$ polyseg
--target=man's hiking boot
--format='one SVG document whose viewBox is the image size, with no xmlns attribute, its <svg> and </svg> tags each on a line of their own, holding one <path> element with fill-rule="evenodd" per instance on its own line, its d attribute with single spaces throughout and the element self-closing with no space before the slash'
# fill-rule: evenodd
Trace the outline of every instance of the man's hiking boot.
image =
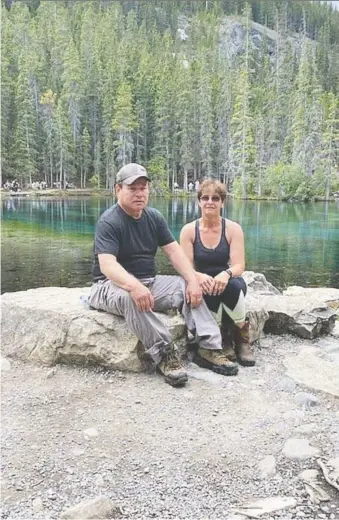
<svg viewBox="0 0 339 520">
<path fill-rule="evenodd" d="M 223 375 L 228 376 L 236 375 L 238 372 L 238 365 L 230 361 L 229 360 L 222 349 L 218 350 L 214 350 L 199 348 L 194 358 L 194 362 L 201 367 L 209 369 L 215 372 Z"/>
<path fill-rule="evenodd" d="M 158 371 L 164 376 L 165 382 L 174 387 L 179 387 L 185 385 L 188 379 L 187 374 L 181 363 L 177 354 L 173 346 L 170 351 L 164 355 L 163 359 L 157 366 Z"/>
<path fill-rule="evenodd" d="M 255 366 L 255 360 L 249 337 L 249 321 L 246 321 L 245 325 L 241 328 L 234 326 L 233 332 L 234 332 L 235 347 L 235 351 L 236 357 L 239 363 L 243 366 Z"/>
<path fill-rule="evenodd" d="M 236 352 L 235 354 L 234 345 L 234 340 L 232 330 L 232 322 L 228 323 L 225 323 L 225 320 L 223 320 L 220 328 L 222 339 L 222 345 L 223 351 L 225 355 L 230 361 L 235 362 L 237 361 Z"/>
</svg>

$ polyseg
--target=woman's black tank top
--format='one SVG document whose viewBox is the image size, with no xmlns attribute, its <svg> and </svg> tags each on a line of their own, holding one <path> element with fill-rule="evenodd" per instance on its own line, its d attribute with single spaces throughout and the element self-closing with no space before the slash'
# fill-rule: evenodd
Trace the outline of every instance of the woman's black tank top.
<svg viewBox="0 0 339 520">
<path fill-rule="evenodd" d="M 194 258 L 194 262 L 196 271 L 207 274 L 213 277 L 229 267 L 230 248 L 225 235 L 226 222 L 224 218 L 222 220 L 222 229 L 220 241 L 216 248 L 206 248 L 202 243 L 199 228 L 199 220 L 196 221 L 195 226 L 195 239 L 193 244 Z"/>
</svg>

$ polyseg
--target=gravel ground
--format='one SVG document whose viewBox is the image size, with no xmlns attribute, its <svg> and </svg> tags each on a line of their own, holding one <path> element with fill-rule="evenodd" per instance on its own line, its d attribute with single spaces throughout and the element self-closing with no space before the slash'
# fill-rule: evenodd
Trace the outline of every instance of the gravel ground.
<svg viewBox="0 0 339 520">
<path fill-rule="evenodd" d="M 299 392 L 311 392 L 285 376 L 283 358 L 297 353 L 304 341 L 288 336 L 283 337 L 267 336 L 257 352 L 257 365 L 253 368 L 241 368 L 237 377 L 224 377 L 198 368 L 191 363 L 187 366 L 192 376 L 184 389 L 172 389 L 156 374 L 130 374 L 65 366 L 52 369 L 11 362 L 11 370 L 2 373 L 2 519 L 58 519 L 63 509 L 89 498 L 105 494 L 120 508 L 121 518 L 131 519 L 166 518 L 205 520 L 233 518 L 232 509 L 250 500 L 279 495 L 295 497 L 298 503 L 295 508 L 265 515 L 261 519 L 339 519 L 339 500 L 335 490 L 323 483 L 332 500 L 317 505 L 310 503 L 299 475 L 302 470 L 318 468 L 315 457 L 304 460 L 290 460 L 281 453 L 286 440 L 292 437 L 307 438 L 312 446 L 319 448 L 321 457 L 325 460 L 339 456 L 339 401 L 333 396 L 311 390 L 317 401 L 311 406 L 304 406 Z M 266 455 L 273 455 L 276 462 L 276 473 L 266 478 L 261 478 L 258 464 Z M 36 500 L 39 496 L 43 507 L 40 512 Z M 84 430 L 95 428 L 85 436 Z"/>
</svg>

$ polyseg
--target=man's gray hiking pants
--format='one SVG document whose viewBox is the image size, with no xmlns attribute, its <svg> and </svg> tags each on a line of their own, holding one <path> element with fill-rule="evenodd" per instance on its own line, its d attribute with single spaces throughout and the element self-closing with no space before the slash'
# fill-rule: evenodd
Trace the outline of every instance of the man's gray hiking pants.
<svg viewBox="0 0 339 520">
<path fill-rule="evenodd" d="M 138 338 L 144 346 L 146 351 L 157 365 L 161 360 L 172 339 L 169 331 L 162 321 L 155 313 L 167 311 L 171 309 L 178 309 L 185 321 L 188 328 L 194 336 L 194 340 L 203 349 L 221 349 L 221 336 L 219 328 L 204 301 L 196 308 L 192 308 L 186 301 L 185 293 L 186 283 L 180 276 L 158 275 L 156 277 L 140 281 L 150 289 L 154 299 L 154 307 L 152 311 L 146 312 L 139 311 L 129 292 L 113 284 L 110 280 L 100 281 L 92 286 L 89 303 L 93 308 L 124 317 L 129 328 Z"/>
</svg>

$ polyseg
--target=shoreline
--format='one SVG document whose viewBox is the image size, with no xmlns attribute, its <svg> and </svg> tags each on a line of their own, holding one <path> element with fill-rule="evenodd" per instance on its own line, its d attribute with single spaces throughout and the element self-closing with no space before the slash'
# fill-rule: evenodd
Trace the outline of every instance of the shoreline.
<svg viewBox="0 0 339 520">
<path fill-rule="evenodd" d="M 90 188 L 81 188 L 62 190 L 57 189 L 37 190 L 29 190 L 17 192 L 10 192 L 1 188 L 0 191 L 1 199 L 5 200 L 13 198 L 56 198 L 91 197 L 114 197 L 114 192 L 106 189 L 99 190 Z M 227 198 L 238 200 L 281 202 L 297 203 L 320 202 L 334 202 L 339 201 L 339 199 L 334 197 L 327 199 L 324 197 L 318 197 L 306 200 L 298 199 L 283 199 L 268 197 L 257 197 L 237 198 L 233 197 L 231 193 L 227 193 Z M 190 199 L 196 197 L 196 192 L 190 193 L 178 192 L 180 193 L 166 193 L 162 195 L 150 193 L 151 197 L 156 197 L 172 199 L 178 198 L 183 199 Z"/>
</svg>

